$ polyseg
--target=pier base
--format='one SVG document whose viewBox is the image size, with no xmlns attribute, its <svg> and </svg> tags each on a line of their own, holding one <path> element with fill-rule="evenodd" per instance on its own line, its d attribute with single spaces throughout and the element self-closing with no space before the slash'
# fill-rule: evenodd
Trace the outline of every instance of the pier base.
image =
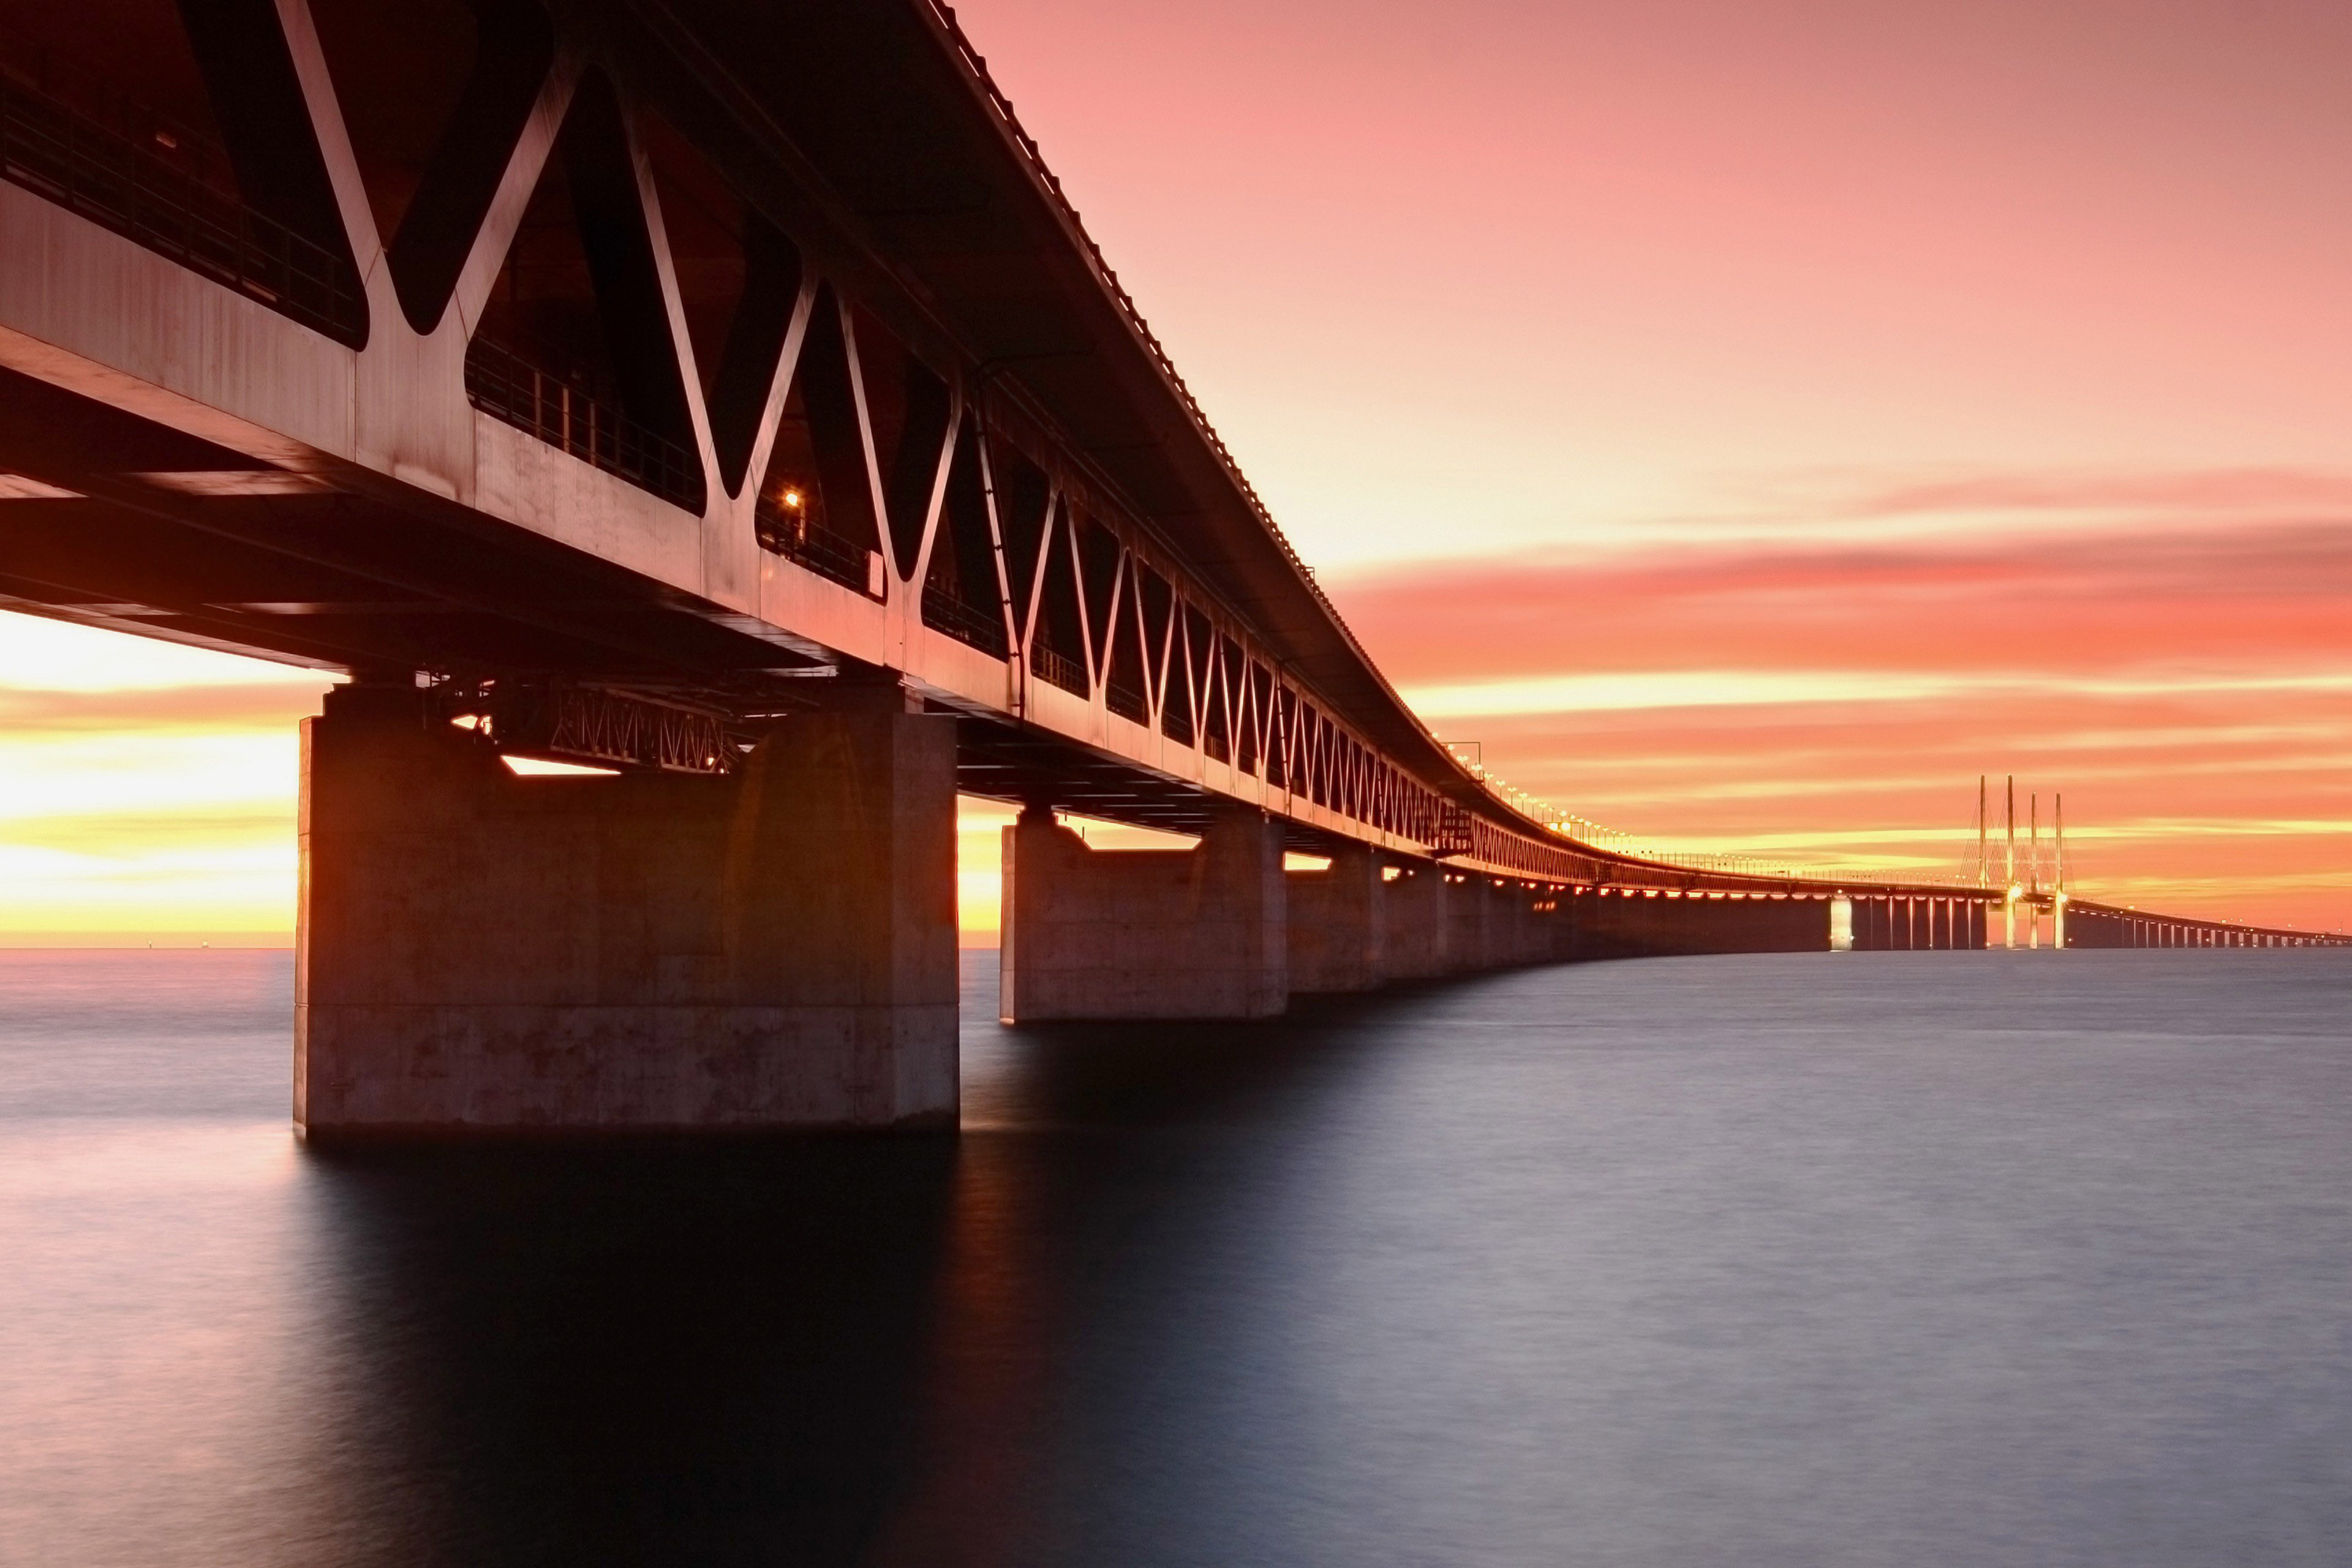
<svg viewBox="0 0 2352 1568">
<path fill-rule="evenodd" d="M 1381 886 L 1382 921 L 1381 977 L 1384 981 L 1433 979 L 1447 973 L 1447 886 L 1441 865 L 1426 860 L 1407 864 L 1396 878 Z"/>
<path fill-rule="evenodd" d="M 294 1121 L 310 1136 L 953 1126 L 957 1111 L 953 720 L 886 710 L 791 718 L 730 777 L 649 774 L 515 777 L 485 739 L 436 720 L 415 690 L 355 686 L 331 692 L 324 715 L 304 723 Z"/>
<path fill-rule="evenodd" d="M 1376 988 L 1383 980 L 1388 892 L 1379 858 L 1369 848 L 1349 847 L 1336 850 L 1327 869 L 1286 872 L 1288 987 L 1293 994 L 1360 992 Z"/>
<path fill-rule="evenodd" d="M 1561 899 L 1572 925 L 1564 958 L 1598 958 L 1830 951 L 1832 906 L 1828 898 L 1676 898 L 1596 890 Z"/>
<path fill-rule="evenodd" d="M 1197 847 L 1181 850 L 1095 850 L 1045 811 L 1033 806 L 1004 832 L 1000 1011 L 1006 1023 L 1065 1019 L 1257 1018 L 1283 1013 L 1289 996 L 1287 910 L 1280 827 L 1255 811 L 1234 807 L 1217 819 Z"/>
</svg>

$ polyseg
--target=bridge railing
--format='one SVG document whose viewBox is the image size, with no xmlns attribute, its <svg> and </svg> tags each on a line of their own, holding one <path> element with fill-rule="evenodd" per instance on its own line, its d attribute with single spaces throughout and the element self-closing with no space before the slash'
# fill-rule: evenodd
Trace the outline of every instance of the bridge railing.
<svg viewBox="0 0 2352 1568">
<path fill-rule="evenodd" d="M 755 536 L 761 547 L 833 582 L 879 599 L 886 588 L 877 567 L 878 554 L 862 542 L 844 536 L 806 515 L 791 513 L 772 504 L 763 493 L 755 506 Z"/>
<path fill-rule="evenodd" d="M 236 194 L 226 153 L 184 126 L 115 90 L 97 70 L 0 29 L 0 175 L 348 346 L 358 347 L 367 336 L 367 310 L 357 270 L 350 259 L 257 211 Z"/>
<path fill-rule="evenodd" d="M 1008 639 L 1003 618 L 996 611 L 971 605 L 939 584 L 926 584 L 921 599 L 921 617 L 924 624 L 977 649 L 1002 659 L 1008 655 Z"/>
<path fill-rule="evenodd" d="M 1089 681 L 1085 668 L 1076 661 L 1041 642 L 1036 642 L 1028 650 L 1032 674 L 1065 690 L 1082 697 L 1089 694 Z"/>
<path fill-rule="evenodd" d="M 565 375 L 541 367 L 513 348 L 479 334 L 467 346 L 465 367 L 466 389 L 474 406 L 568 454 L 690 510 L 700 510 L 704 478 L 699 461 L 683 447 L 625 413 L 614 394 L 577 375 Z"/>
</svg>

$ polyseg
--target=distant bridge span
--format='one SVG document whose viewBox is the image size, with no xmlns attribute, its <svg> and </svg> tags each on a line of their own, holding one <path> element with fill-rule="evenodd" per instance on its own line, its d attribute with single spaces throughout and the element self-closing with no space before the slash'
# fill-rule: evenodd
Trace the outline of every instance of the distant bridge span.
<svg viewBox="0 0 2352 1568">
<path fill-rule="evenodd" d="M 1007 1012 L 1017 1016 L 1264 1016 L 1291 994 L 1577 953 L 1826 946 L 1841 902 L 1905 914 L 1906 945 L 1969 945 L 2000 892 L 1935 885 L 1858 887 L 1671 865 L 1580 843 L 1489 788 L 1427 731 L 1359 646 L 1217 438 L 944 7 L 934 4 L 477 0 L 96 0 L 77 8 L 10 6 L 0 73 L 0 605 L 352 674 L 306 739 L 297 1117 L 312 1130 L 917 1122 L 953 1113 L 952 792 L 1029 807 L 1007 839 Z M 1192 854 L 1098 856 L 1052 826 L 1052 809 L 1202 836 Z M 511 780 L 498 752 L 607 763 L 616 780 Z M 1329 872 L 1284 874 L 1285 848 L 1333 858 Z M 2133 916 L 2118 931 L 2236 929 Z"/>
</svg>

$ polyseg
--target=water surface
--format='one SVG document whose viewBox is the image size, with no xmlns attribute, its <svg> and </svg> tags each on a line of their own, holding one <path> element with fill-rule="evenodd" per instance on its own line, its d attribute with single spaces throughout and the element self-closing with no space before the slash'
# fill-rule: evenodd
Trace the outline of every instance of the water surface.
<svg viewBox="0 0 2352 1568">
<path fill-rule="evenodd" d="M 0 952 L 0 1563 L 34 1564 L 977 1563 L 1033 1564 L 2336 1564 L 2352 1559 L 2352 952 L 2273 952 L 1790 955 L 1561 966 L 1322 1006 L 1271 1026 L 1006 1031 L 994 1025 L 992 955 L 970 955 L 962 1139 L 816 1139 L 765 1144 L 320 1155 L 287 1131 L 289 954 Z"/>
</svg>

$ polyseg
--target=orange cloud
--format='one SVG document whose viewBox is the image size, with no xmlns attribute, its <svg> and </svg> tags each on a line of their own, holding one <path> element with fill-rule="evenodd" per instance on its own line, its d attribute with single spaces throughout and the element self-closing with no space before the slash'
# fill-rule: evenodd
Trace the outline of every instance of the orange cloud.
<svg viewBox="0 0 2352 1568">
<path fill-rule="evenodd" d="M 1344 614 L 1395 679 L 1406 685 L 1559 670 L 1685 670 L 2004 673 L 2032 679 L 2144 672 L 2162 680 L 2237 669 L 2312 675 L 2344 669 L 2352 648 L 2352 513 L 2346 520 L 2191 528 L 2176 526 L 1869 543 L 1686 544 L 1533 563 L 1486 558 L 1339 577 L 1333 589 Z"/>
<path fill-rule="evenodd" d="M 2244 517 L 2238 506 L 2339 500 L 2326 482 L 2189 475 L 2177 488 L 2182 513 L 2117 525 L 2087 510 L 2164 491 L 2160 478 L 2090 487 L 1986 480 L 1964 503 L 2046 501 L 2053 521 L 2039 530 L 1864 542 L 1705 540 L 1536 565 L 1482 558 L 1339 579 L 1338 602 L 1378 659 L 1446 739 L 1477 742 L 1491 770 L 1558 805 L 1671 847 L 1732 850 L 1830 866 L 1874 863 L 1952 870 L 1964 859 L 1978 775 L 2017 773 L 2050 825 L 2053 794 L 2064 793 L 2074 865 L 2093 896 L 2328 927 L 2352 917 L 2352 529 L 2334 519 Z"/>
</svg>

